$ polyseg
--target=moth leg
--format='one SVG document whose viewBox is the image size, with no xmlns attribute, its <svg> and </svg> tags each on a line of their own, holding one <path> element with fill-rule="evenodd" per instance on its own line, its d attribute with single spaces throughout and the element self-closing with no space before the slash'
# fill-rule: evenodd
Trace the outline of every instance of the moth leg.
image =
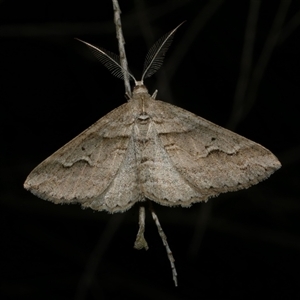
<svg viewBox="0 0 300 300">
<path fill-rule="evenodd" d="M 127 101 L 131 99 L 131 98 L 130 94 L 126 92 L 125 95 L 125 97 Z"/>
<path fill-rule="evenodd" d="M 155 90 L 152 96 L 150 97 L 155 100 L 158 92 L 158 90 Z"/>
<path fill-rule="evenodd" d="M 171 265 L 171 267 L 173 278 L 176 287 L 177 285 L 178 287 L 177 278 L 177 273 L 175 265 L 175 260 L 173 256 L 172 252 L 168 244 L 166 235 L 165 234 L 162 228 L 158 218 L 154 210 L 151 202 L 149 200 L 149 204 L 152 217 L 158 229 L 159 234 L 166 249 L 167 255 Z"/>
<path fill-rule="evenodd" d="M 145 248 L 145 250 L 149 250 L 147 249 L 149 248 L 147 242 L 144 237 L 145 227 L 145 208 L 142 204 L 139 208 L 139 228 L 134 245 L 134 248 L 139 250 L 143 248 Z"/>
</svg>

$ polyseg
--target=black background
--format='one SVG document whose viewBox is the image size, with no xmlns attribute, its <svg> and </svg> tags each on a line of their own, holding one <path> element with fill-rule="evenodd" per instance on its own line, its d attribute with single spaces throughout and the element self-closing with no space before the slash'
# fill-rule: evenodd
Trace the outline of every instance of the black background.
<svg viewBox="0 0 300 300">
<path fill-rule="evenodd" d="M 178 31 L 161 70 L 145 82 L 151 94 L 157 88 L 157 98 L 175 104 L 255 141 L 270 149 L 284 166 L 266 181 L 247 190 L 222 195 L 204 204 L 197 204 L 188 209 L 154 206 L 157 212 L 176 260 L 179 286 L 175 289 L 165 250 L 149 213 L 147 213 L 146 236 L 150 248 L 147 252 L 134 250 L 133 245 L 138 227 L 138 208 L 134 207 L 126 213 L 110 215 L 105 212 L 82 210 L 79 205 L 61 206 L 39 199 L 23 189 L 25 178 L 36 165 L 101 117 L 125 101 L 123 82 L 110 74 L 74 36 L 118 53 L 111 1 L 2 1 L 0 3 L 0 53 L 1 145 L 0 149 L 1 169 L 1 299 L 255 299 L 259 297 L 294 299 L 300 297 L 299 286 L 300 246 L 299 160 L 300 32 L 300 4 L 298 0 L 262 1 L 142 0 L 120 1 L 129 67 L 139 80 L 147 49 L 159 38 L 183 21 L 187 21 Z M 248 36 L 245 32 L 248 17 L 256 24 L 252 59 L 246 58 L 251 70 L 247 90 L 239 99 L 235 96 L 241 77 L 241 58 Z M 244 112 L 239 119 L 236 111 L 240 106 Z M 257 23 L 253 12 L 257 6 L 258 15 Z M 261 77 L 252 70 L 261 70 Z"/>
</svg>

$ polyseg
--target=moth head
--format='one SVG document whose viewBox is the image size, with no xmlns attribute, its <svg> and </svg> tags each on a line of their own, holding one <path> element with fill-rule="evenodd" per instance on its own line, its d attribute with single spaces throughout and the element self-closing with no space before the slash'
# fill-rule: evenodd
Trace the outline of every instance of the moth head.
<svg viewBox="0 0 300 300">
<path fill-rule="evenodd" d="M 144 93 L 148 94 L 148 91 L 146 87 L 143 83 L 142 81 L 137 81 L 136 84 L 133 89 L 133 94 L 146 94 Z"/>
</svg>

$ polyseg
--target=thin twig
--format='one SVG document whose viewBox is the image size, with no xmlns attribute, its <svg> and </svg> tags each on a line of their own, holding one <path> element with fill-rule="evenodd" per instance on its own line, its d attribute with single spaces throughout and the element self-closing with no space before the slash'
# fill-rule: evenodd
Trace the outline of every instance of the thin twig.
<svg viewBox="0 0 300 300">
<path fill-rule="evenodd" d="M 243 48 L 242 52 L 240 68 L 240 72 L 235 93 L 234 102 L 230 118 L 226 127 L 232 130 L 234 130 L 239 121 L 241 121 L 241 117 L 243 112 L 244 103 L 249 83 L 252 70 L 252 63 L 254 43 L 256 34 L 256 30 L 258 19 L 260 4 L 262 2 L 255 0 L 251 0 L 247 21 L 245 32 L 245 36 Z"/>
<path fill-rule="evenodd" d="M 175 260 L 173 256 L 172 252 L 169 246 L 167 241 L 167 237 L 164 232 L 162 228 L 158 218 L 156 214 L 150 201 L 149 200 L 149 205 L 152 217 L 158 229 L 159 234 L 166 249 L 167 255 L 171 265 L 172 273 L 175 286 L 178 286 L 177 277 L 177 273 L 175 265 Z"/>
<path fill-rule="evenodd" d="M 120 18 L 121 13 L 120 6 L 119 8 L 118 0 L 112 0 L 114 12 L 114 20 L 116 28 L 116 34 L 118 42 L 120 58 L 120 62 L 122 67 L 124 71 L 124 80 L 125 92 L 130 98 L 131 94 L 131 89 L 129 81 L 128 69 L 128 65 L 126 56 L 125 47 L 125 42 L 122 30 L 121 17 Z"/>
<path fill-rule="evenodd" d="M 300 23 L 300 10 L 297 12 L 296 12 L 294 16 L 289 20 L 288 21 L 282 29 L 280 35 L 279 40 L 278 38 L 278 43 L 282 43 L 294 32 L 297 27 L 299 27 Z"/>
<path fill-rule="evenodd" d="M 102 234 L 99 239 L 97 244 L 93 250 L 86 264 L 84 272 L 83 272 L 77 287 L 75 298 L 77 300 L 81 300 L 86 299 L 87 294 L 94 282 L 95 278 L 96 272 L 100 263 L 103 258 L 106 251 L 108 249 L 112 239 L 114 237 L 115 233 L 119 228 L 121 223 L 124 218 L 124 214 L 118 214 L 110 218 Z"/>
<path fill-rule="evenodd" d="M 271 57 L 273 51 L 278 41 L 284 22 L 288 10 L 292 0 L 281 0 L 270 31 L 268 35 L 260 56 L 256 64 L 253 69 L 251 79 L 248 85 L 248 91 L 246 101 L 244 101 L 243 109 L 239 112 L 238 116 L 231 120 L 230 128 L 234 127 L 248 114 L 255 102 L 258 90 L 260 84 L 268 63 Z"/>
<path fill-rule="evenodd" d="M 200 207 L 199 205 L 200 210 L 198 215 L 197 216 L 197 221 L 195 225 L 194 233 L 189 246 L 187 253 L 187 257 L 192 258 L 196 258 L 198 254 L 201 247 L 201 244 L 208 227 L 212 212 L 212 208 L 213 202 L 211 201 L 206 202 L 208 203 L 203 203 Z"/>
</svg>

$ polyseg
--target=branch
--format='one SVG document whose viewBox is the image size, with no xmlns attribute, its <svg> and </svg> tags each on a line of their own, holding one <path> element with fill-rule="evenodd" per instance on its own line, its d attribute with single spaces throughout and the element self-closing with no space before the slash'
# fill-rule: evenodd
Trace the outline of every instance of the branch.
<svg viewBox="0 0 300 300">
<path fill-rule="evenodd" d="M 122 67 L 124 71 L 124 78 L 125 92 L 130 98 L 131 94 L 131 89 L 129 81 L 128 69 L 128 65 L 125 50 L 125 41 L 123 36 L 121 20 L 120 14 L 121 16 L 121 11 L 118 2 L 118 0 L 112 0 L 114 12 L 114 21 L 116 28 L 116 34 L 118 42 L 120 58 L 120 62 Z"/>
</svg>

